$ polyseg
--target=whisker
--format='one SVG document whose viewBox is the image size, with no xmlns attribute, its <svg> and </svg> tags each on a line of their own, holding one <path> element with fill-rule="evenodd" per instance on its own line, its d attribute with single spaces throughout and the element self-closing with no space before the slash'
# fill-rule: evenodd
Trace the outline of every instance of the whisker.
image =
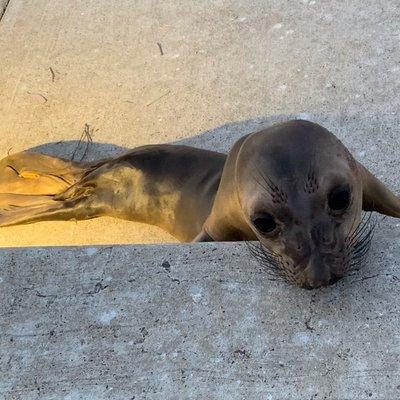
<svg viewBox="0 0 400 400">
<path fill-rule="evenodd" d="M 281 190 L 281 188 L 276 185 L 269 177 L 265 175 L 263 171 L 260 169 L 258 165 L 254 164 L 254 168 L 257 172 L 259 176 L 263 181 L 263 183 L 262 183 L 257 179 L 255 179 L 258 184 L 267 192 L 271 195 L 274 202 L 285 203 L 287 200 L 287 194 Z"/>
<path fill-rule="evenodd" d="M 361 265 L 365 262 L 366 256 L 370 249 L 372 240 L 377 223 L 377 218 L 370 213 L 370 214 L 366 216 L 364 215 L 361 221 L 358 226 L 355 230 L 346 240 L 349 252 L 348 259 L 348 265 L 347 270 L 348 272 L 358 270 Z"/>
<path fill-rule="evenodd" d="M 354 244 L 358 237 L 362 235 L 368 227 L 372 217 L 372 213 L 368 213 L 370 214 L 364 214 L 359 224 L 355 230 L 346 238 L 346 242 L 350 245 Z"/>
<path fill-rule="evenodd" d="M 255 243 L 247 241 L 246 240 L 246 244 L 250 252 L 256 259 L 269 275 L 282 280 L 281 268 L 279 266 L 279 262 L 277 259 L 277 255 L 271 251 L 264 248 L 260 242 L 258 241 Z"/>
<path fill-rule="evenodd" d="M 365 261 L 368 253 L 370 249 L 376 226 L 378 222 L 378 218 L 373 213 L 365 213 L 355 229 L 351 229 L 349 234 L 345 239 L 345 252 L 342 267 L 342 272 L 352 273 L 354 271 L 358 271 Z M 284 264 L 281 255 L 263 246 L 260 241 L 250 242 L 246 240 L 246 244 L 251 254 L 259 263 L 268 275 L 280 280 L 297 285 L 299 284 L 298 273 L 294 266 Z"/>
</svg>

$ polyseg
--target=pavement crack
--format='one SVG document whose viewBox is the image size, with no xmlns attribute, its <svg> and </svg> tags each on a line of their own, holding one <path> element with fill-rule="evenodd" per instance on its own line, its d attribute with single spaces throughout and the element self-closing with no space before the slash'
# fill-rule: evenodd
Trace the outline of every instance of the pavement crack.
<svg viewBox="0 0 400 400">
<path fill-rule="evenodd" d="M 310 325 L 311 317 L 310 315 L 309 318 L 306 319 L 304 323 L 307 330 L 311 331 L 315 331 L 315 328 L 314 328 Z"/>
<path fill-rule="evenodd" d="M 352 281 L 351 283 L 361 282 L 364 281 L 382 276 L 385 277 L 392 277 L 392 280 L 396 282 L 400 281 L 399 277 L 398 276 L 391 273 L 378 273 L 380 274 L 375 274 L 370 276 L 366 276 Z"/>
<path fill-rule="evenodd" d="M 311 325 L 311 321 L 313 313 L 313 305 L 315 302 L 315 300 L 316 294 L 312 294 L 310 301 L 309 308 L 309 315 L 304 322 L 305 328 L 309 331 L 314 332 L 315 330 L 315 328 Z"/>
</svg>

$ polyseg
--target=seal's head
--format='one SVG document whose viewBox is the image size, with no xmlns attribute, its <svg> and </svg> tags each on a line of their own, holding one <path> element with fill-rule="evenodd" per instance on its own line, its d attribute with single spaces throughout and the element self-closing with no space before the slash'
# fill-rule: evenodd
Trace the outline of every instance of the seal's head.
<svg viewBox="0 0 400 400">
<path fill-rule="evenodd" d="M 356 269 L 363 259 L 369 247 L 373 229 L 368 220 L 362 219 L 362 210 L 375 211 L 394 216 L 400 216 L 400 200 L 351 156 L 344 145 L 331 133 L 319 125 L 306 121 L 297 120 L 273 126 L 263 131 L 248 135 L 237 142 L 229 154 L 212 211 L 203 228 L 214 240 L 258 240 L 259 245 L 249 244 L 252 251 L 263 263 L 295 285 L 306 288 L 316 288 L 334 283 L 352 269 Z"/>
<path fill-rule="evenodd" d="M 357 261 L 363 254 L 362 249 L 368 240 L 359 241 L 357 235 L 362 209 L 362 184 L 356 162 L 348 151 L 336 137 L 320 126 L 306 121 L 294 121 L 285 125 L 271 128 L 267 135 L 263 132 L 253 134 L 246 139 L 238 155 L 236 174 L 238 197 L 245 218 L 262 246 L 257 249 L 251 247 L 260 258 L 274 267 L 291 282 L 301 287 L 312 288 L 329 285 L 342 277 Z"/>
</svg>

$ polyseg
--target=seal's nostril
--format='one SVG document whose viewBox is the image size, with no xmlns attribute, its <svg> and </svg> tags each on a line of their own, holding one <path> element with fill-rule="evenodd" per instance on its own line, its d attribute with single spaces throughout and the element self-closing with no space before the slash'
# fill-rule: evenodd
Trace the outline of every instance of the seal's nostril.
<svg viewBox="0 0 400 400">
<path fill-rule="evenodd" d="M 320 288 L 321 286 L 319 283 L 315 282 L 310 282 L 310 286 L 314 289 Z"/>
</svg>

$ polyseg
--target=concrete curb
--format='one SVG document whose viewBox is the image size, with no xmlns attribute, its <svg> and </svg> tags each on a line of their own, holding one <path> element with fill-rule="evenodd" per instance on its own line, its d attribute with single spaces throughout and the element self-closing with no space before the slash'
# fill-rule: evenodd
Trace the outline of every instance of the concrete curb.
<svg viewBox="0 0 400 400">
<path fill-rule="evenodd" d="M 368 263 L 363 270 L 332 287 L 316 291 L 307 291 L 271 280 L 249 255 L 243 243 L 182 245 L 3 249 L 0 264 L 0 357 L 0 399 L 165 399 L 397 399 L 400 395 L 400 341 L 398 320 L 400 287 L 398 272 L 400 255 L 399 236 L 390 221 L 379 231 Z"/>
</svg>

